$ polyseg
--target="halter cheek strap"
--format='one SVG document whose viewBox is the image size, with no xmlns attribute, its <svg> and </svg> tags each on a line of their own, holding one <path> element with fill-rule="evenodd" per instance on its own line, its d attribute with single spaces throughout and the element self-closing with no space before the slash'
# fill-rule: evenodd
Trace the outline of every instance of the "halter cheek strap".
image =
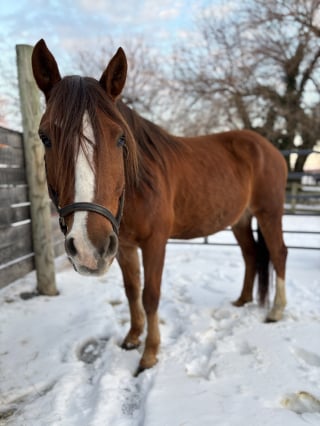
<svg viewBox="0 0 320 426">
<path fill-rule="evenodd" d="M 88 211 L 93 212 L 99 214 L 103 216 L 111 222 L 114 231 L 118 236 L 120 224 L 123 212 L 124 202 L 124 191 L 123 191 L 119 200 L 119 206 L 118 211 L 116 217 L 106 208 L 98 204 L 93 203 L 89 202 L 83 202 L 73 203 L 66 206 L 62 208 L 57 207 L 59 215 L 59 221 L 60 227 L 65 236 L 67 232 L 67 226 L 65 221 L 65 217 L 72 213 L 80 211 Z"/>
</svg>

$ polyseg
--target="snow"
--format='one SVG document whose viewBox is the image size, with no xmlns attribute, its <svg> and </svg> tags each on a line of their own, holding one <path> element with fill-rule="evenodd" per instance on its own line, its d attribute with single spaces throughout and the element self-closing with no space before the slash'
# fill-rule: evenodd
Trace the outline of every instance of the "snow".
<svg viewBox="0 0 320 426">
<path fill-rule="evenodd" d="M 83 277 L 75 273 L 63 255 L 56 260 L 58 297 L 41 296 L 25 300 L 20 297 L 21 293 L 33 291 L 35 287 L 35 274 L 31 273 L 0 291 L 0 425 L 31 426 L 205 426 L 320 425 L 320 250 L 290 250 L 287 267 L 287 288 L 288 304 L 283 320 L 274 324 L 263 323 L 267 311 L 254 302 L 242 308 L 234 308 L 230 302 L 239 296 L 244 268 L 239 248 L 207 245 L 188 245 L 168 244 L 159 313 L 162 342 L 157 366 L 137 376 L 133 377 L 142 350 L 125 351 L 119 347 L 128 329 L 129 313 L 118 265 L 114 263 L 108 273 L 102 278 Z M 319 247 L 319 237 L 314 236 L 314 244 Z"/>
</svg>

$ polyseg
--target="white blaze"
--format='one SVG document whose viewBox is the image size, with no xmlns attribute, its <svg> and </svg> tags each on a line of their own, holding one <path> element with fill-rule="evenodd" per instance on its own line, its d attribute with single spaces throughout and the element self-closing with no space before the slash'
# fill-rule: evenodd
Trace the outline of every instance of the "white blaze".
<svg viewBox="0 0 320 426">
<path fill-rule="evenodd" d="M 75 197 L 74 202 L 93 202 L 95 189 L 95 181 L 93 157 L 93 144 L 86 144 L 85 146 L 86 154 L 80 145 L 78 156 L 76 159 L 75 168 Z M 75 246 L 77 250 L 77 256 L 74 260 L 77 264 L 77 259 L 83 265 L 94 270 L 97 266 L 96 261 L 92 254 L 96 251 L 89 239 L 87 231 L 87 224 L 88 212 L 86 211 L 74 212 L 74 218 L 72 227 L 70 233 L 68 234 L 68 238 L 74 238 Z M 94 143 L 94 136 L 91 124 L 87 112 L 83 116 L 83 135 Z M 91 256 L 87 255 L 92 252 Z"/>
<path fill-rule="evenodd" d="M 93 145 L 86 143 L 86 155 L 84 152 L 82 146 L 80 146 L 78 157 L 77 156 L 75 167 L 75 197 L 74 202 L 93 202 L 95 186 L 93 167 Z M 78 212 L 74 213 L 74 217 L 73 230 L 86 229 L 86 225 L 88 212 Z M 87 113 L 85 113 L 83 120 L 83 133 L 85 137 L 94 142 L 94 136 L 90 121 Z"/>
</svg>

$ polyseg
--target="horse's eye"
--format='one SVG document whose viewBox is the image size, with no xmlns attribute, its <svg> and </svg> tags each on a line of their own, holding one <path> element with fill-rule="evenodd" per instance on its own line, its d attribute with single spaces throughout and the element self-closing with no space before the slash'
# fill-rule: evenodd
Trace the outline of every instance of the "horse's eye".
<svg viewBox="0 0 320 426">
<path fill-rule="evenodd" d="M 117 145 L 118 147 L 122 147 L 123 149 L 123 154 L 126 159 L 128 156 L 128 146 L 127 148 L 125 136 L 126 135 L 122 135 L 118 140 Z"/>
<path fill-rule="evenodd" d="M 121 147 L 125 146 L 126 141 L 125 139 L 125 135 L 121 135 L 119 139 L 118 138 L 117 146 Z"/>
<path fill-rule="evenodd" d="M 126 157 L 127 159 L 128 153 L 128 148 L 126 144 L 126 142 L 125 135 L 122 135 L 118 140 L 117 145 L 118 147 L 122 147 L 123 149 L 125 159 Z"/>
<path fill-rule="evenodd" d="M 43 144 L 46 148 L 50 148 L 51 146 L 51 141 L 47 135 L 40 131 L 39 132 L 39 136 Z"/>
</svg>

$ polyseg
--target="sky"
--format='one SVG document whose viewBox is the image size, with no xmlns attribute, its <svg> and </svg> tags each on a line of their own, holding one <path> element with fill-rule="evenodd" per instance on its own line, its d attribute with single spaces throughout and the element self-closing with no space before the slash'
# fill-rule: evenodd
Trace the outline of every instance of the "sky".
<svg viewBox="0 0 320 426">
<path fill-rule="evenodd" d="M 187 43 L 190 39 L 194 38 L 197 31 L 196 22 L 200 13 L 212 8 L 218 15 L 224 12 L 232 1 L 214 0 L 123 0 L 119 1 L 115 0 L 0 0 L 0 96 L 8 103 L 12 102 L 12 89 L 8 82 L 12 79 L 12 75 L 16 76 L 16 66 L 15 45 L 20 44 L 34 45 L 39 39 L 44 38 L 48 46 L 58 61 L 60 70 L 63 75 L 79 73 L 77 67 L 70 59 L 75 51 L 86 49 L 95 49 L 99 50 L 112 39 L 115 49 L 121 45 L 125 50 L 127 44 L 135 37 L 142 38 L 145 44 L 160 54 L 169 54 L 172 47 L 179 43 Z M 17 127 L 15 122 L 13 128 Z M 110 58 L 106 58 L 106 63 Z"/>
<path fill-rule="evenodd" d="M 56 55 L 60 56 L 66 51 L 87 47 L 98 48 L 106 40 L 113 39 L 115 43 L 122 44 L 136 36 L 143 37 L 150 46 L 160 50 L 169 49 L 172 44 L 190 37 L 195 27 L 195 20 L 200 11 L 212 6 L 222 7 L 221 0 L 156 0 L 126 0 L 122 1 L 110 0 L 20 0 L 16 1 L 0 0 L 0 42 L 2 52 L 10 50 L 14 52 L 15 44 L 29 44 L 34 45 L 40 38 L 44 38 Z"/>
<path fill-rule="evenodd" d="M 166 43 L 174 37 L 180 37 L 188 28 L 196 10 L 195 3 L 189 0 L 184 1 L 178 0 L 163 0 L 159 2 L 155 0 L 130 0 L 124 1 L 98 0 L 94 1 L 90 0 L 51 0 L 47 1 L 37 0 L 21 0 L 17 2 L 1 0 L 1 38 L 13 44 L 20 43 L 29 43 L 33 44 L 41 37 L 47 39 L 49 43 L 64 48 L 70 48 L 79 45 L 84 46 L 95 40 L 110 36 L 121 39 L 137 34 L 143 34 L 148 38 L 154 39 L 156 43 Z M 200 1 L 197 5 L 206 1 Z"/>
</svg>

